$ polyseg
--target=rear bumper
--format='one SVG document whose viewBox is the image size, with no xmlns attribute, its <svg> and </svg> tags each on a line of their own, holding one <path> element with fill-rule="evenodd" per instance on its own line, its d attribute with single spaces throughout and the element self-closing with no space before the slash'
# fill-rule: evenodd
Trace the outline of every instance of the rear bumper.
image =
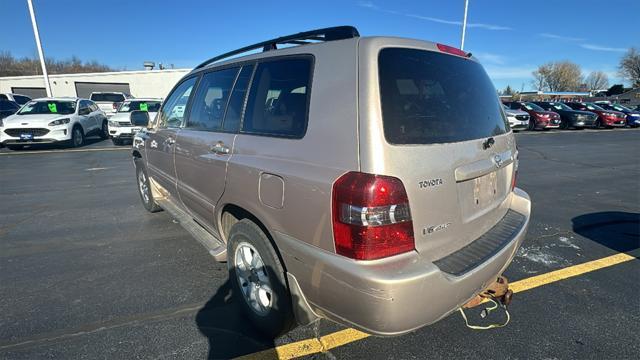
<svg viewBox="0 0 640 360">
<path fill-rule="evenodd" d="M 288 271 L 295 283 L 289 286 L 296 289 L 293 301 L 295 306 L 308 306 L 307 312 L 377 335 L 388 336 L 402 334 L 433 323 L 459 308 L 481 291 L 506 269 L 525 237 L 530 217 L 530 199 L 524 191 L 517 189 L 512 193 L 511 210 L 524 218 L 517 228 L 513 228 L 508 239 L 501 243 L 501 248 L 459 275 L 449 273 L 440 268 L 433 262 L 426 259 L 416 251 L 384 259 L 369 261 L 356 261 L 327 252 L 277 232 L 275 238 Z"/>
</svg>

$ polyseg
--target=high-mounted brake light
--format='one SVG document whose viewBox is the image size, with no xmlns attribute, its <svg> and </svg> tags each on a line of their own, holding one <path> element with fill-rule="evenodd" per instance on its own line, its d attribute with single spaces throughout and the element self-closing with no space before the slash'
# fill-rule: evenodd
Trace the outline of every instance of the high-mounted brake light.
<svg viewBox="0 0 640 360">
<path fill-rule="evenodd" d="M 385 176 L 356 172 L 349 172 L 342 176 L 334 183 L 333 190 L 332 206 L 333 210 L 332 218 L 336 251 L 340 255 L 359 260 L 373 260 L 415 250 L 415 245 L 412 222 L 407 195 L 404 186 L 400 180 L 394 177 Z"/>
<path fill-rule="evenodd" d="M 451 46 L 438 43 L 437 45 L 436 43 L 437 48 L 442 52 L 451 54 L 463 57 L 468 57 L 468 54 L 462 50 Z"/>
</svg>

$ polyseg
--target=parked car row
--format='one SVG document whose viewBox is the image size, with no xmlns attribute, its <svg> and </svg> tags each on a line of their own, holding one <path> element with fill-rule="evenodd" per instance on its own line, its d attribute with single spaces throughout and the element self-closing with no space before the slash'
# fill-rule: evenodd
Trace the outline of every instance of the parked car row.
<svg viewBox="0 0 640 360">
<path fill-rule="evenodd" d="M 526 112 L 529 116 L 528 130 L 545 130 L 554 128 L 569 129 L 597 128 L 632 127 L 640 127 L 640 112 L 629 109 L 621 105 L 606 103 L 575 102 L 534 101 L 532 102 L 513 101 L 504 103 L 506 108 L 505 112 L 514 130 L 523 129 L 523 123 L 516 123 L 510 116 L 510 112 L 517 111 Z"/>
<path fill-rule="evenodd" d="M 28 96 L 8 93 L 0 94 L 0 147 L 6 146 L 11 149 L 18 150 L 27 145 L 40 144 L 62 143 L 75 147 L 82 145 L 86 136 L 97 135 L 104 139 L 111 137 L 114 144 L 119 145 L 132 140 L 133 136 L 141 128 L 133 126 L 128 117 L 132 111 L 143 111 L 149 113 L 149 117 L 153 119 L 161 104 L 163 99 L 153 98 L 144 98 L 136 99 L 128 94 L 116 92 L 95 92 L 90 95 L 91 99 L 86 99 L 71 97 L 61 97 L 43 98 L 32 100 Z"/>
</svg>

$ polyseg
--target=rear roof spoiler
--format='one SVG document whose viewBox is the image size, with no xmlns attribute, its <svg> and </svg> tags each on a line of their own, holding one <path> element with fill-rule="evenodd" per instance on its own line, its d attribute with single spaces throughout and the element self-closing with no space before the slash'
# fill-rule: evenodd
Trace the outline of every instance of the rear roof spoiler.
<svg viewBox="0 0 640 360">
<path fill-rule="evenodd" d="M 354 38 L 360 36 L 358 30 L 352 26 L 338 26 L 302 32 L 265 41 L 244 47 L 209 59 L 195 67 L 195 69 L 202 68 L 213 63 L 233 56 L 261 48 L 265 52 L 277 49 L 277 44 L 289 44 L 302 45 L 317 42 L 322 42 Z"/>
</svg>

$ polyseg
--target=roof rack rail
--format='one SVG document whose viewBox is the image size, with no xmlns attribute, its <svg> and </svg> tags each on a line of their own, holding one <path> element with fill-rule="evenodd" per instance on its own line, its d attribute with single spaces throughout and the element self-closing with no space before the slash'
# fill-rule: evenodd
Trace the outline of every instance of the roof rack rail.
<svg viewBox="0 0 640 360">
<path fill-rule="evenodd" d="M 278 49 L 276 44 L 289 44 L 302 45 L 311 43 L 315 41 L 330 41 L 354 38 L 360 36 L 358 30 L 352 26 L 338 26 L 302 32 L 269 40 L 241 48 L 209 59 L 195 67 L 194 69 L 198 69 L 210 64 L 232 56 L 240 54 L 257 49 L 262 48 L 264 52 Z"/>
</svg>

